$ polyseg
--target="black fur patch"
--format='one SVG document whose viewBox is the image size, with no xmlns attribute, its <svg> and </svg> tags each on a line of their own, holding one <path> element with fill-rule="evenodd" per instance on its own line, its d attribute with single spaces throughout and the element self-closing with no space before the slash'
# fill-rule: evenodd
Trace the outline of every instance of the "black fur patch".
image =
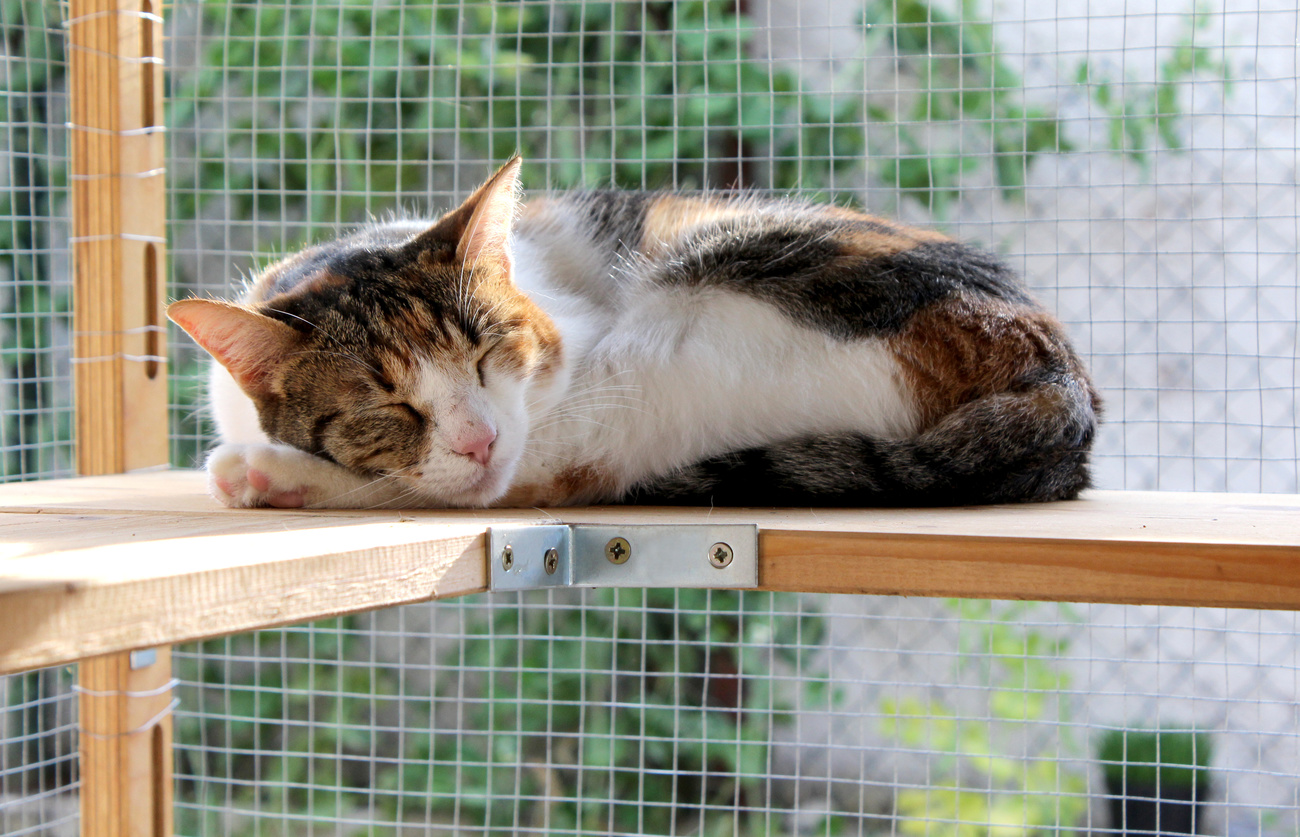
<svg viewBox="0 0 1300 837">
<path fill-rule="evenodd" d="M 573 195 L 578 205 L 582 206 L 590 223 L 590 229 L 598 232 L 597 241 L 604 241 L 613 253 L 629 253 L 639 243 L 643 231 L 647 209 L 654 195 L 646 192 L 597 190 Z"/>
<path fill-rule="evenodd" d="M 762 299 L 799 323 L 847 340 L 898 333 L 918 311 L 961 290 L 1020 304 L 1030 302 L 1011 271 L 992 256 L 956 242 L 929 242 L 889 255 L 865 256 L 847 251 L 835 236 L 847 223 L 827 218 L 774 228 L 753 226 L 745 222 L 723 221 L 686 242 L 655 279 L 667 285 L 721 286 Z"/>
</svg>

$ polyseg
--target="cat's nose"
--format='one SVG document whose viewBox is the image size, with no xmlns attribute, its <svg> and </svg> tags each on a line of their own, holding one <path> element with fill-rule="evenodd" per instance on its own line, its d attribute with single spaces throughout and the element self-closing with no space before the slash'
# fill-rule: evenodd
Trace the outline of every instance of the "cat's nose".
<svg viewBox="0 0 1300 837">
<path fill-rule="evenodd" d="M 492 428 L 480 426 L 468 429 L 457 437 L 452 446 L 453 451 L 469 457 L 478 464 L 486 466 L 491 455 L 491 448 L 497 436 L 496 432 Z"/>
</svg>

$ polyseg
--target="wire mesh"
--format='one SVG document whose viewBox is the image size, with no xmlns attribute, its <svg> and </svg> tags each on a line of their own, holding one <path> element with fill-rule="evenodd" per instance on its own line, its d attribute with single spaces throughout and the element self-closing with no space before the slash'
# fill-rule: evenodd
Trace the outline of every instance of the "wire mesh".
<svg viewBox="0 0 1300 837">
<path fill-rule="evenodd" d="M 15 837 L 22 835 L 42 835 L 46 837 L 74 837 L 79 831 L 78 796 L 78 762 L 76 744 L 76 702 L 72 687 L 73 676 L 69 669 L 45 669 L 23 674 L 0 677 L 0 834 Z"/>
<path fill-rule="evenodd" d="M 171 295 L 226 295 L 267 260 L 391 211 L 432 212 L 455 203 L 511 152 L 525 153 L 527 187 L 742 188 L 840 201 L 949 231 L 1002 252 L 1070 328 L 1109 406 L 1096 457 L 1100 488 L 1296 492 L 1300 478 L 1296 415 L 1300 189 L 1297 85 L 1300 25 L 1294 3 L 922 0 L 689 2 L 181 2 L 167 8 Z M 1295 615 L 1262 612 L 659 591 L 480 597 L 211 641 L 178 653 L 177 832 L 185 835 L 559 833 L 927 834 L 1140 833 L 1143 801 L 1191 778 L 1206 796 L 1197 814 L 1203 834 L 1300 834 L 1300 717 Z M 6 120 L 0 236 L 3 479 L 62 476 L 71 470 L 64 55 L 57 6 L 32 0 L 2 0 Z M 0 678 L 7 724 L 0 747 L 0 834 L 53 833 L 76 827 L 73 711 L 63 672 Z M 192 466 L 210 443 L 198 351 L 173 333 L 173 461 Z M 1191 747 L 1189 770 L 1172 769 L 1182 741 Z"/>
<path fill-rule="evenodd" d="M 1136 819 L 1150 797 L 1176 798 L 1179 741 L 1195 741 L 1201 757 L 1184 770 L 1196 782 L 1200 834 L 1295 834 L 1300 827 L 1300 733 L 1294 701 L 1298 667 L 1295 615 L 1236 611 L 660 590 L 498 596 L 400 609 L 207 643 L 181 655 L 182 707 L 178 720 L 178 831 L 196 835 L 293 834 L 960 834 L 1141 833 L 1158 825 Z M 1106 760 L 1106 740 L 1125 735 L 1127 764 Z M 1163 788 L 1141 784 L 1140 765 L 1158 760 Z M 1157 831 L 1178 834 L 1176 808 L 1169 807 Z M 1159 729 L 1164 751 L 1142 751 L 1142 738 Z M 1110 806 L 1127 805 L 1127 827 L 1118 825 Z"/>
<path fill-rule="evenodd" d="M 74 456 L 71 409 L 71 331 L 68 245 L 67 146 L 64 129 L 67 108 L 65 47 L 59 7 L 53 3 L 0 1 L 0 91 L 3 95 L 3 129 L 0 133 L 0 336 L 0 482 L 72 475 Z M 0 678 L 0 834 L 61 836 L 77 834 L 77 757 L 75 741 L 75 708 L 68 671 L 45 670 Z"/>
<path fill-rule="evenodd" d="M 0 273 L 0 471 L 0 481 L 71 475 L 74 458 L 71 415 L 70 332 L 70 278 L 68 254 L 67 146 L 64 129 L 67 108 L 65 47 L 58 7 L 49 3 L 8 1 L 0 4 L 0 88 L 4 96 L 4 128 L 0 143 Z"/>
<path fill-rule="evenodd" d="M 1297 489 L 1296 386 L 1297 166 L 1295 8 L 1279 0 L 1222 7 L 1185 3 L 995 4 L 919 0 L 609 3 L 569 1 L 515 4 L 177 3 L 170 23 L 172 242 L 176 293 L 230 293 L 231 281 L 277 255 L 395 209 L 429 213 L 453 204 L 509 153 L 525 153 L 525 183 L 534 190 L 580 186 L 742 188 L 844 201 L 946 230 L 1004 252 L 1071 328 L 1110 407 L 1098 445 L 1097 483 L 1106 488 L 1293 492 Z M 185 345 L 177 353 L 176 460 L 195 463 L 211 431 L 194 412 L 199 356 Z"/>
</svg>

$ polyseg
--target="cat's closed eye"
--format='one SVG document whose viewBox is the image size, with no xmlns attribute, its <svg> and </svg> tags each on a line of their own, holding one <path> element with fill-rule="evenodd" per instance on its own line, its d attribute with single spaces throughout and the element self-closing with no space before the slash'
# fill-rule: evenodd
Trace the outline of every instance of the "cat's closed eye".
<svg viewBox="0 0 1300 837">
<path fill-rule="evenodd" d="M 480 386 L 486 386 L 486 375 L 489 358 L 501 343 L 501 338 L 495 338 L 487 343 L 482 350 L 476 364 L 476 370 Z"/>
<path fill-rule="evenodd" d="M 402 402 L 386 405 L 386 409 L 392 410 L 405 417 L 411 420 L 419 427 L 423 427 L 426 421 L 426 416 L 409 403 Z"/>
</svg>

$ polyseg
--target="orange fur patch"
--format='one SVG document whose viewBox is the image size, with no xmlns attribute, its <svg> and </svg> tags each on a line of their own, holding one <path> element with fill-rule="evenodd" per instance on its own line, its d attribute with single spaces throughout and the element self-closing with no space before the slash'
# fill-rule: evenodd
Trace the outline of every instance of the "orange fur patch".
<svg viewBox="0 0 1300 837">
<path fill-rule="evenodd" d="M 705 224 L 714 223 L 736 217 L 747 217 L 754 211 L 743 202 L 727 201 L 717 201 L 704 198 L 665 195 L 656 197 L 647 208 L 645 218 L 640 250 L 652 259 L 675 247 L 691 231 Z"/>
<path fill-rule="evenodd" d="M 865 221 L 872 223 L 873 228 L 846 227 L 836 238 L 848 251 L 856 255 L 870 258 L 887 256 L 906 251 L 925 243 L 950 241 L 948 237 L 936 231 L 899 226 L 884 220 L 836 207 L 830 207 L 827 214 L 835 216 L 843 216 L 846 220 Z"/>
<path fill-rule="evenodd" d="M 528 325 L 526 329 L 518 332 L 505 340 L 498 361 L 504 368 L 512 370 L 521 375 L 550 375 L 560 363 L 562 343 L 558 329 L 553 322 L 533 301 L 510 286 L 497 285 L 490 288 L 480 288 L 478 294 L 484 307 L 497 310 L 504 321 Z M 511 297 L 505 301 L 491 298 L 500 293 L 508 293 Z"/>
<path fill-rule="evenodd" d="M 532 483 L 513 486 L 504 497 L 492 504 L 498 507 L 547 507 L 585 504 L 603 501 L 613 496 L 616 482 L 609 472 L 595 464 L 579 464 L 568 467 L 547 483 Z"/>
<path fill-rule="evenodd" d="M 1060 322 L 1039 308 L 960 296 L 937 303 L 916 315 L 904 332 L 891 339 L 891 346 L 917 402 L 923 429 L 960 405 L 991 394 L 1004 392 L 1047 367 L 1064 367 L 1086 380 L 1085 374 L 1067 342 Z"/>
<path fill-rule="evenodd" d="M 595 502 L 610 495 L 615 485 L 612 475 L 606 470 L 595 464 L 576 464 L 559 473 L 554 480 L 554 487 L 556 494 L 563 498 L 563 502 L 570 504 L 577 502 Z"/>
</svg>

